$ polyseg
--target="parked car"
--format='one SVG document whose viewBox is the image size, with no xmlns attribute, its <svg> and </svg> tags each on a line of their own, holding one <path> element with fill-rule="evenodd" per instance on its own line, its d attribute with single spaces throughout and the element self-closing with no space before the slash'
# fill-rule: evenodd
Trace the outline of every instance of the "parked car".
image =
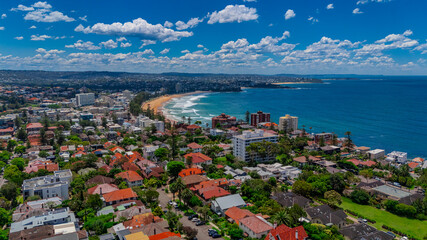
<svg viewBox="0 0 427 240">
<path fill-rule="evenodd" d="M 192 222 L 197 222 L 201 220 L 197 218 L 196 218 L 191 219 Z"/>
<path fill-rule="evenodd" d="M 203 221 L 197 221 L 195 225 L 198 226 L 204 225 L 206 223 Z"/>
<path fill-rule="evenodd" d="M 213 229 L 209 229 L 208 231 L 208 235 L 211 236 L 214 234 L 218 234 L 218 232 L 217 231 Z"/>
<path fill-rule="evenodd" d="M 191 214 L 193 215 L 188 216 L 188 220 L 192 220 L 192 219 L 197 217 L 199 215 L 195 214 Z"/>
<path fill-rule="evenodd" d="M 214 238 L 218 238 L 222 236 L 217 233 L 214 233 L 214 235 L 213 233 L 211 237 Z"/>
</svg>

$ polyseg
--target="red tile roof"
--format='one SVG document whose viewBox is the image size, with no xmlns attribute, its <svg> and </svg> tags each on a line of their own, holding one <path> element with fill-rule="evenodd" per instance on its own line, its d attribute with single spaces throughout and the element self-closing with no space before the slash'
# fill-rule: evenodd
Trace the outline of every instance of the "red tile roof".
<svg viewBox="0 0 427 240">
<path fill-rule="evenodd" d="M 186 127 L 187 130 L 191 130 L 200 129 L 201 127 L 197 125 L 193 124 Z"/>
<path fill-rule="evenodd" d="M 213 186 L 212 187 L 204 188 L 199 190 L 199 194 L 206 200 L 208 200 L 214 197 L 220 197 L 230 195 L 230 192 L 227 191 L 219 187 Z"/>
<path fill-rule="evenodd" d="M 201 169 L 197 168 L 189 168 L 187 169 L 183 169 L 179 174 L 180 177 L 183 177 L 191 175 L 199 175 L 204 173 L 205 172 Z"/>
<path fill-rule="evenodd" d="M 302 225 L 294 228 L 287 227 L 287 226 L 283 224 L 270 231 L 267 235 L 265 239 L 266 240 L 273 240 L 271 239 L 278 240 L 302 240 L 308 238 L 308 235 Z M 298 239 L 297 237 L 298 234 Z"/>
<path fill-rule="evenodd" d="M 130 220 L 123 222 L 123 225 L 127 228 L 133 227 L 132 228 L 138 227 L 149 224 L 155 222 L 156 217 L 151 213 L 143 213 L 145 214 L 140 214 L 135 216 Z"/>
<path fill-rule="evenodd" d="M 150 236 L 149 235 L 149 240 L 160 240 L 175 236 L 181 238 L 181 235 L 178 233 L 167 232 L 163 232 L 163 233 L 158 234 Z"/>
<path fill-rule="evenodd" d="M 105 202 L 109 202 L 120 201 L 135 198 L 139 197 L 138 196 L 131 188 L 126 188 L 128 189 L 123 189 L 112 192 L 105 194 L 103 194 L 103 199 L 104 197 Z"/>
<path fill-rule="evenodd" d="M 360 164 L 366 166 L 370 167 L 376 165 L 376 162 L 375 162 L 371 160 L 367 160 L 369 161 L 360 162 Z"/>
<path fill-rule="evenodd" d="M 244 218 L 247 217 L 251 216 L 255 216 L 256 215 L 246 209 L 241 209 L 237 207 L 233 206 L 235 207 L 233 207 L 229 209 L 225 212 L 225 215 L 230 218 L 237 224 L 239 224 L 239 220 Z"/>
<path fill-rule="evenodd" d="M 136 172 L 134 171 L 129 170 L 131 171 L 127 171 L 119 173 L 114 176 L 119 177 L 125 179 L 130 182 L 141 181 L 144 179 Z"/>
<path fill-rule="evenodd" d="M 223 178 L 219 179 L 215 179 L 207 181 L 202 182 L 195 186 L 194 185 L 194 190 L 197 190 L 205 188 L 214 186 L 218 186 L 227 185 L 228 181 L 226 178 Z"/>
<path fill-rule="evenodd" d="M 264 221 L 260 219 L 260 217 L 255 216 L 251 216 L 242 219 L 238 222 L 243 225 L 250 229 L 253 232 L 257 234 L 272 230 L 273 228 L 273 227 Z"/>
<path fill-rule="evenodd" d="M 189 148 L 194 149 L 201 149 L 204 147 L 194 142 L 193 142 L 189 144 L 187 144 L 188 149 Z"/>
<path fill-rule="evenodd" d="M 43 125 L 40 123 L 29 123 L 29 125 L 28 123 L 26 127 L 28 131 L 28 129 L 37 128 L 43 128 Z"/>
<path fill-rule="evenodd" d="M 417 162 L 411 162 L 407 165 L 412 169 L 413 169 L 417 167 L 418 167 L 419 163 Z"/>
<path fill-rule="evenodd" d="M 210 161 L 213 160 L 209 157 L 199 152 L 197 153 L 189 153 L 185 155 L 184 156 L 185 159 L 189 158 L 187 157 L 192 157 L 192 161 L 194 164 L 208 162 L 206 161 Z"/>
<path fill-rule="evenodd" d="M 101 184 L 99 185 L 98 185 L 88 189 L 88 194 L 100 194 L 100 195 L 112 192 L 119 190 L 119 189 L 116 185 L 112 184 Z"/>
</svg>

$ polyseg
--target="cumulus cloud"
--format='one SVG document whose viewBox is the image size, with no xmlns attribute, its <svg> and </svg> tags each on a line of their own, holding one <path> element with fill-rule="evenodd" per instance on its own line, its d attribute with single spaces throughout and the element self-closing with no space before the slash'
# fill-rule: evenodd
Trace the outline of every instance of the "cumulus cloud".
<svg viewBox="0 0 427 240">
<path fill-rule="evenodd" d="M 291 9 L 288 9 L 285 14 L 285 20 L 287 20 L 295 17 L 296 16 L 295 12 Z"/>
<path fill-rule="evenodd" d="M 79 19 L 85 22 L 87 22 L 87 15 L 86 15 L 82 17 L 79 17 Z"/>
<path fill-rule="evenodd" d="M 192 18 L 186 23 L 182 21 L 177 21 L 175 24 L 177 30 L 184 30 L 189 28 L 193 28 L 197 26 L 199 23 L 203 22 L 204 19 L 194 18 Z"/>
<path fill-rule="evenodd" d="M 164 21 L 166 22 L 162 25 L 167 28 L 172 28 L 174 25 L 172 22 L 166 21 Z"/>
<path fill-rule="evenodd" d="M 29 7 L 25 6 L 21 4 L 16 8 L 13 8 L 10 10 L 15 11 L 23 11 L 27 12 L 25 16 L 24 17 L 25 20 L 30 20 L 38 22 L 57 22 L 61 21 L 70 22 L 75 21 L 75 19 L 66 15 L 65 16 L 62 12 L 56 11 L 52 11 L 52 5 L 51 5 L 46 2 L 42 2 L 40 1 L 35 3 Z"/>
<path fill-rule="evenodd" d="M 1 19 L 3 19 L 7 18 L 7 14 L 2 14 L 1 17 Z"/>
<path fill-rule="evenodd" d="M 127 42 L 121 42 L 120 45 L 120 47 L 125 48 L 130 47 L 133 45 L 131 43 Z"/>
<path fill-rule="evenodd" d="M 45 41 L 47 39 L 52 39 L 52 36 L 44 35 L 31 35 L 31 41 Z"/>
<path fill-rule="evenodd" d="M 0 31 L 2 31 L 6 29 L 4 28 L 6 27 L 0 26 Z"/>
<path fill-rule="evenodd" d="M 355 8 L 352 13 L 355 14 L 362 14 L 363 13 L 359 8 Z"/>
<path fill-rule="evenodd" d="M 176 41 L 180 40 L 181 38 L 193 36 L 193 32 L 183 31 L 176 31 L 165 27 L 160 24 L 156 24 L 154 25 L 149 23 L 145 20 L 141 18 L 137 18 L 131 22 L 120 23 L 118 22 L 110 24 L 98 23 L 92 26 L 84 27 L 81 24 L 75 28 L 75 32 L 82 32 L 86 34 L 91 33 L 102 35 L 125 36 L 134 36 L 138 37 L 142 39 L 153 40 L 159 40 L 163 42 Z"/>
<path fill-rule="evenodd" d="M 33 25 L 34 26 L 32 26 L 28 29 L 36 29 L 37 27 Z"/>
<path fill-rule="evenodd" d="M 145 55 L 153 55 L 154 53 L 155 52 L 151 49 L 147 49 L 142 52 L 139 52 L 140 54 Z"/>
<path fill-rule="evenodd" d="M 93 42 L 89 41 L 85 42 L 81 40 L 78 40 L 77 42 L 71 45 L 67 45 L 64 47 L 69 48 L 73 48 L 81 50 L 97 50 L 101 49 L 101 47 L 94 45 Z"/>
<path fill-rule="evenodd" d="M 366 4 L 371 2 L 382 3 L 390 2 L 392 0 L 359 0 L 357 3 L 357 5 L 361 5 Z"/>
<path fill-rule="evenodd" d="M 159 53 L 163 55 L 168 53 L 170 50 L 169 48 L 166 48 L 164 49 Z"/>
<path fill-rule="evenodd" d="M 142 40 L 142 46 L 141 44 L 140 48 L 146 47 L 144 46 L 156 44 L 156 41 L 152 40 Z"/>
<path fill-rule="evenodd" d="M 118 44 L 114 40 L 110 39 L 110 40 L 103 42 L 100 43 L 100 46 L 102 46 L 107 49 L 113 49 L 117 48 Z"/>
<path fill-rule="evenodd" d="M 334 9 L 334 5 L 332 4 L 328 4 L 326 8 L 328 10 Z"/>
<path fill-rule="evenodd" d="M 13 39 L 19 40 L 23 40 L 25 38 L 22 36 L 18 36 Z"/>
<path fill-rule="evenodd" d="M 258 17 L 257 10 L 254 8 L 249 8 L 244 5 L 229 5 L 224 8 L 224 9 L 220 11 L 216 11 L 212 13 L 208 14 L 208 24 L 221 23 L 227 23 L 236 22 L 240 23 L 246 21 L 257 20 L 259 16 Z"/>
<path fill-rule="evenodd" d="M 201 44 L 198 44 L 197 47 L 199 48 L 203 48 L 205 47 Z"/>
</svg>

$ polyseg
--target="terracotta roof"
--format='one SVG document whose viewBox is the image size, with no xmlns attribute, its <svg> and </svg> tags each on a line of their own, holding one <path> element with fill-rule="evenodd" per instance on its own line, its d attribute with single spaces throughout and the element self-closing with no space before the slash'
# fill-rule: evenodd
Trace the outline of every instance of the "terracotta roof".
<svg viewBox="0 0 427 240">
<path fill-rule="evenodd" d="M 98 175 L 90 179 L 86 182 L 87 185 L 96 184 L 102 184 L 107 183 L 111 184 L 115 182 L 116 181 L 112 178 L 107 177 L 100 175 Z"/>
<path fill-rule="evenodd" d="M 154 222 L 155 220 L 155 216 L 150 212 L 151 213 L 146 213 L 133 216 L 132 219 L 127 221 L 123 222 L 123 224 L 126 228 L 129 227 L 137 227 L 149 224 Z"/>
<path fill-rule="evenodd" d="M 162 233 L 150 236 L 149 237 L 150 240 L 160 240 L 175 236 L 180 238 L 182 236 L 179 233 L 165 232 L 163 233 Z"/>
<path fill-rule="evenodd" d="M 299 239 L 304 239 L 308 237 L 308 235 L 302 225 L 294 228 L 291 228 L 283 224 L 282 224 L 269 232 L 266 237 L 265 240 L 273 240 L 271 239 L 278 240 L 297 240 L 297 235 Z"/>
<path fill-rule="evenodd" d="M 221 188 L 216 186 L 211 186 L 213 187 L 210 187 L 202 189 L 199 190 L 199 194 L 206 200 L 208 200 L 214 197 L 220 197 L 230 195 L 230 192 L 227 191 Z"/>
<path fill-rule="evenodd" d="M 185 155 L 184 156 L 185 159 L 189 158 L 187 157 L 192 157 L 192 161 L 194 164 L 208 162 L 206 161 L 210 161 L 213 160 L 209 157 L 199 152 L 197 153 L 189 153 Z"/>
<path fill-rule="evenodd" d="M 122 164 L 122 166 L 123 170 L 127 170 L 136 171 L 140 170 L 140 169 L 135 163 L 131 162 L 126 162 Z"/>
<path fill-rule="evenodd" d="M 254 216 L 255 214 L 246 209 L 241 209 L 237 207 L 233 206 L 235 207 L 233 207 L 229 209 L 225 212 L 225 215 L 230 218 L 237 224 L 239 224 L 239 220 L 245 218 L 245 217 Z"/>
<path fill-rule="evenodd" d="M 201 127 L 197 125 L 193 124 L 186 127 L 187 130 L 191 130 L 200 129 Z"/>
<path fill-rule="evenodd" d="M 205 188 L 214 186 L 218 186 L 227 185 L 228 181 L 226 178 L 222 178 L 220 179 L 216 179 L 205 181 L 202 182 L 197 185 L 194 186 L 194 190 L 197 190 Z"/>
<path fill-rule="evenodd" d="M 129 170 L 131 171 L 127 171 L 116 174 L 116 177 L 121 177 L 119 178 L 125 179 L 130 182 L 141 181 L 144 179 L 136 172 L 134 171 Z"/>
<path fill-rule="evenodd" d="M 207 180 L 207 177 L 199 175 L 191 175 L 183 177 L 182 176 L 182 180 L 185 185 L 192 185 L 197 184 L 199 183 Z"/>
<path fill-rule="evenodd" d="M 369 161 L 364 161 L 360 162 L 360 164 L 366 166 L 370 167 L 376 165 L 376 162 L 375 162 L 371 160 L 367 160 Z"/>
<path fill-rule="evenodd" d="M 112 192 L 105 194 L 103 194 L 103 199 L 104 197 L 105 202 L 109 202 L 120 201 L 133 198 L 137 198 L 139 196 L 130 188 L 126 188 L 128 189 L 123 189 Z"/>
<path fill-rule="evenodd" d="M 307 161 L 305 156 L 301 156 L 299 157 L 293 158 L 293 162 L 294 161 L 301 163 L 306 163 Z"/>
<path fill-rule="evenodd" d="M 180 177 L 183 177 L 191 175 L 200 175 L 204 173 L 205 173 L 202 169 L 196 168 L 189 168 L 187 169 L 183 169 L 179 174 Z"/>
<path fill-rule="evenodd" d="M 200 149 L 204 147 L 194 142 L 193 142 L 189 144 L 187 144 L 187 148 L 188 147 L 192 149 Z"/>
<path fill-rule="evenodd" d="M 100 194 L 100 195 L 112 192 L 119 190 L 119 189 L 116 185 L 112 184 L 102 184 L 98 185 L 88 189 L 88 193 L 91 194 Z"/>
<path fill-rule="evenodd" d="M 356 159 L 351 159 L 347 160 L 347 161 L 352 163 L 357 166 L 360 165 L 361 161 L 360 161 Z"/>
<path fill-rule="evenodd" d="M 0 133 L 13 133 L 14 131 L 15 130 L 11 127 L 4 129 L 0 129 Z"/>
<path fill-rule="evenodd" d="M 37 128 L 43 128 L 43 125 L 40 123 L 31 123 L 27 124 L 26 128 L 28 129 Z"/>
<path fill-rule="evenodd" d="M 416 168 L 419 164 L 418 162 L 411 162 L 407 165 L 412 169 Z"/>
<path fill-rule="evenodd" d="M 273 227 L 264 221 L 260 219 L 260 217 L 255 216 L 251 216 L 242 219 L 238 222 L 243 225 L 250 229 L 253 232 L 257 234 L 269 231 L 273 229 Z"/>
</svg>

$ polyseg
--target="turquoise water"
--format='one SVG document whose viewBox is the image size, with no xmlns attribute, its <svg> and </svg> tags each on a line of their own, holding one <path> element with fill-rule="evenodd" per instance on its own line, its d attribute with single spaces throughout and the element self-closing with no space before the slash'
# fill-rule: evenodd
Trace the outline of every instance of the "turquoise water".
<svg viewBox="0 0 427 240">
<path fill-rule="evenodd" d="M 277 123 L 280 116 L 287 114 L 299 117 L 299 127 L 305 125 L 307 130 L 312 127 L 311 132 L 333 132 L 342 137 L 347 130 L 352 132 L 354 142 L 358 145 L 384 149 L 388 152 L 396 150 L 407 152 L 410 157 L 427 157 L 427 145 L 425 136 L 427 136 L 427 77 L 390 77 L 382 79 L 339 80 L 325 80 L 323 84 L 305 84 L 291 85 L 297 89 L 246 89 L 241 92 L 219 93 L 213 93 L 189 96 L 172 100 L 165 106 L 166 114 L 180 121 L 182 116 L 190 116 L 193 122 L 197 120 L 210 124 L 210 118 L 223 112 L 244 120 L 246 110 L 253 112 L 260 110 L 271 113 L 271 120 Z"/>
</svg>

